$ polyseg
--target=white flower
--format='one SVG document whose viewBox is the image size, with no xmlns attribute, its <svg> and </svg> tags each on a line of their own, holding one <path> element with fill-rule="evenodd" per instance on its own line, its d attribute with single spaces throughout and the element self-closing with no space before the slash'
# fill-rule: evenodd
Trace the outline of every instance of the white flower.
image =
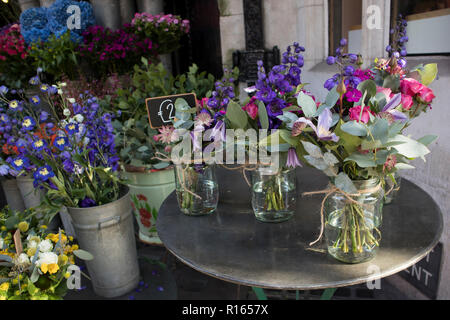
<svg viewBox="0 0 450 320">
<path fill-rule="evenodd" d="M 69 109 L 68 110 L 67 108 L 63 110 L 63 114 L 66 116 L 70 116 L 71 113 Z"/>
<path fill-rule="evenodd" d="M 0 236 L 0 250 L 2 250 L 4 245 L 4 242 L 2 238 Z"/>
<path fill-rule="evenodd" d="M 57 264 L 58 262 L 58 257 L 55 253 L 51 252 L 45 252 L 39 254 L 38 259 L 36 262 L 36 266 L 39 267 L 43 264 Z"/>
<path fill-rule="evenodd" d="M 78 114 L 74 116 L 75 120 L 79 123 L 82 123 L 84 121 L 84 117 L 80 114 Z"/>
<path fill-rule="evenodd" d="M 38 246 L 39 250 L 44 253 L 49 252 L 53 249 L 53 246 L 50 240 L 44 240 L 40 242 Z"/>
<path fill-rule="evenodd" d="M 28 242 L 28 246 L 27 246 L 30 250 L 30 248 L 33 249 L 37 249 L 38 245 L 38 243 L 34 240 Z"/>
<path fill-rule="evenodd" d="M 19 264 L 23 265 L 24 264 L 30 264 L 30 261 L 27 254 L 23 253 L 21 253 L 16 259 L 16 263 Z"/>
<path fill-rule="evenodd" d="M 77 101 L 73 98 L 67 98 L 68 101 L 73 104 L 74 103 Z"/>
<path fill-rule="evenodd" d="M 67 86 L 67 83 L 63 82 L 61 83 L 58 84 L 60 85 L 58 86 L 63 87 Z"/>
<path fill-rule="evenodd" d="M 88 145 L 90 141 L 91 140 L 87 137 L 86 136 L 83 140 L 83 144 L 86 145 Z"/>
<path fill-rule="evenodd" d="M 63 94 L 63 90 L 59 89 L 58 90 L 58 94 L 61 95 Z"/>
</svg>

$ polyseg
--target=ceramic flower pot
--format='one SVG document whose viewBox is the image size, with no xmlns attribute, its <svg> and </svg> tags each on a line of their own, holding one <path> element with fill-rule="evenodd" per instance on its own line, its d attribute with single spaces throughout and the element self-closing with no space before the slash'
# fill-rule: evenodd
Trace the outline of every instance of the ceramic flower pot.
<svg viewBox="0 0 450 320">
<path fill-rule="evenodd" d="M 14 177 L 14 179 L 2 179 L 1 182 L 2 187 L 4 192 L 7 203 L 11 210 L 16 211 L 24 211 L 25 207 L 22 196 L 19 189 L 17 185 L 17 181 Z"/>
<path fill-rule="evenodd" d="M 80 247 L 94 255 L 94 259 L 86 263 L 95 293 L 100 296 L 108 298 L 118 297 L 127 293 L 137 287 L 139 280 L 139 271 L 132 213 L 130 194 L 128 187 L 123 187 L 121 191 L 122 197 L 115 201 L 105 205 L 88 208 L 67 208 L 69 214 L 70 214 Z"/>
<path fill-rule="evenodd" d="M 157 234 L 156 227 L 158 211 L 162 203 L 175 188 L 174 174 L 172 169 L 150 172 L 142 167 L 134 167 L 128 166 L 123 174 L 127 180 L 130 191 L 131 198 L 134 215 L 139 226 L 139 238 L 142 242 L 150 244 L 162 244 Z"/>
</svg>

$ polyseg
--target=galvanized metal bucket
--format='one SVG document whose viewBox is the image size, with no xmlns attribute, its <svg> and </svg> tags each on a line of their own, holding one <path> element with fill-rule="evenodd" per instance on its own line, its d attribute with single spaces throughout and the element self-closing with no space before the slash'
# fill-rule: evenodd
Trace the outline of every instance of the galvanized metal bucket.
<svg viewBox="0 0 450 320">
<path fill-rule="evenodd" d="M 129 190 L 125 187 L 123 193 L 125 195 L 118 200 L 105 205 L 89 208 L 67 208 L 72 220 L 79 244 L 81 249 L 88 251 L 94 256 L 94 260 L 86 262 L 95 293 L 100 296 L 108 298 L 118 297 L 127 293 L 132 290 L 138 285 L 139 279 L 139 271 L 130 197 Z"/>
<path fill-rule="evenodd" d="M 17 185 L 21 195 L 26 209 L 34 208 L 40 205 L 43 198 L 44 198 L 45 194 L 43 190 L 38 188 L 34 188 L 33 183 L 33 179 L 27 176 L 18 176 L 17 179 Z"/>
<path fill-rule="evenodd" d="M 2 187 L 4 192 L 7 203 L 10 209 L 14 211 L 21 211 L 25 210 L 25 206 L 19 189 L 17 185 L 17 181 L 14 177 L 14 179 L 2 179 L 1 182 Z"/>
<path fill-rule="evenodd" d="M 162 244 L 157 234 L 156 228 L 158 212 L 162 203 L 175 189 L 175 181 L 173 169 L 164 170 L 153 172 L 142 170 L 138 172 L 139 167 L 134 169 L 127 167 L 128 172 L 123 172 L 123 177 L 127 179 L 130 190 L 133 212 L 139 227 L 139 238 L 142 242 L 150 244 Z"/>
</svg>

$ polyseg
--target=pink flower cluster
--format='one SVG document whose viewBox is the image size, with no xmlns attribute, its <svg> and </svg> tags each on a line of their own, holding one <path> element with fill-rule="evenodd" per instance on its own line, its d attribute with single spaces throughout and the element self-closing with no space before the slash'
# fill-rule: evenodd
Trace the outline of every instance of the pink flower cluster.
<svg viewBox="0 0 450 320">
<path fill-rule="evenodd" d="M 10 28 L 4 31 L 0 36 L 0 61 L 6 61 L 8 57 L 20 57 L 20 59 L 25 59 L 28 55 L 26 46 L 25 41 L 20 32 L 20 25 L 14 23 Z"/>
<path fill-rule="evenodd" d="M 400 90 L 402 94 L 402 104 L 405 109 L 409 110 L 413 104 L 413 97 L 420 103 L 427 104 L 431 104 L 435 97 L 435 96 L 432 90 L 418 81 L 414 79 L 410 78 L 406 78 L 400 81 Z"/>
<path fill-rule="evenodd" d="M 148 39 L 141 39 L 136 35 L 129 31 L 129 26 L 124 26 L 124 28 L 115 31 L 99 26 L 92 26 L 83 33 L 84 39 L 84 45 L 79 48 L 81 56 L 88 55 L 94 55 L 100 61 L 121 60 L 125 59 L 131 55 L 138 55 L 147 53 L 151 51 L 153 47 L 152 42 Z"/>
<path fill-rule="evenodd" d="M 182 20 L 181 17 L 170 14 L 165 15 L 163 14 L 153 15 L 143 12 L 145 13 L 136 13 L 132 21 L 133 26 L 139 25 L 141 23 L 148 23 L 152 24 L 156 27 L 160 27 L 165 31 L 169 31 L 172 27 L 180 28 L 181 32 L 188 33 L 190 29 L 190 25 L 189 20 Z"/>
<path fill-rule="evenodd" d="M 370 109 L 370 107 L 369 106 L 365 106 L 363 110 L 362 109 L 361 111 L 361 106 L 356 106 L 354 107 L 349 109 L 349 114 L 350 120 L 358 121 L 359 122 L 368 123 L 370 120 L 370 114 L 374 114 Z"/>
</svg>

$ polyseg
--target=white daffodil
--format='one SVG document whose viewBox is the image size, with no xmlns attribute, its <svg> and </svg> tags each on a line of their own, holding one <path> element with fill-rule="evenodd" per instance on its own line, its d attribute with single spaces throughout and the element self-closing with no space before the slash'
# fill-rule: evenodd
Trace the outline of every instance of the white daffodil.
<svg viewBox="0 0 450 320">
<path fill-rule="evenodd" d="M 46 264 L 48 265 L 53 264 L 57 264 L 58 262 L 58 255 L 52 252 L 45 252 L 39 254 L 38 259 L 36 262 L 36 266 L 40 267 L 42 264 Z"/>
<path fill-rule="evenodd" d="M 40 252 L 44 253 L 49 252 L 53 249 L 53 246 L 51 241 L 49 240 L 44 240 L 40 242 L 38 246 Z"/>
<path fill-rule="evenodd" d="M 29 264 L 30 264 L 30 261 L 27 254 L 25 253 L 21 253 L 16 259 L 16 264 L 24 265 Z"/>
</svg>

